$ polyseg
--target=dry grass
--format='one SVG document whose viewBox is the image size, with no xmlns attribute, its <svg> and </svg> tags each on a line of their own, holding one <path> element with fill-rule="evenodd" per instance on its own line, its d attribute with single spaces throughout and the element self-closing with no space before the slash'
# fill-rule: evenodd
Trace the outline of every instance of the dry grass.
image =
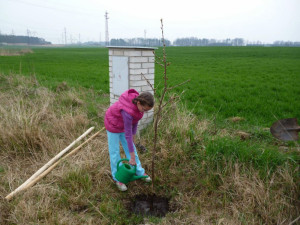
<svg viewBox="0 0 300 225">
<path fill-rule="evenodd" d="M 0 49 L 0 56 L 18 56 L 30 53 L 32 53 L 34 52 L 30 49 L 23 49 L 19 50 L 13 49 Z"/>
<path fill-rule="evenodd" d="M 266 178 L 262 178 L 254 168 L 237 163 L 229 163 L 217 168 L 208 161 L 198 159 L 205 156 L 206 137 L 215 129 L 213 122 L 199 119 L 184 108 L 171 106 L 160 125 L 159 142 L 156 164 L 155 194 L 170 197 L 171 212 L 161 219 L 136 217 L 128 212 L 126 208 L 136 194 L 151 194 L 151 185 L 147 185 L 140 181 L 130 182 L 128 193 L 120 193 L 111 180 L 108 151 L 105 131 L 81 149 L 81 151 L 63 162 L 49 174 L 34 186 L 8 202 L 3 198 L 22 183 L 47 162 L 91 126 L 95 126 L 98 131 L 103 124 L 97 124 L 94 119 L 89 119 L 86 104 L 82 97 L 87 93 L 80 93 L 64 85 L 53 92 L 40 86 L 34 77 L 26 78 L 12 75 L 8 76 L 0 75 L 0 224 L 158 224 L 290 224 L 299 214 L 299 185 L 294 175 L 298 172 L 298 167 L 295 172 L 287 165 L 279 167 Z M 148 129 L 141 137 L 141 142 L 151 149 L 153 137 L 153 129 Z M 139 155 L 145 169 L 150 174 L 151 160 L 151 151 Z M 219 130 L 216 135 L 230 137 L 233 131 Z M 98 117 L 102 117 L 107 106 L 99 106 Z"/>
<path fill-rule="evenodd" d="M 84 103 L 77 94 L 75 90 L 68 90 L 64 92 L 55 93 L 38 85 L 37 80 L 33 77 L 28 78 L 22 77 L 0 75 L 3 86 L 0 85 L 0 147 L 1 145 L 0 154 L 1 162 L 0 166 L 5 171 L 1 177 L 1 187 L 0 191 L 2 198 L 23 183 L 28 178 L 60 151 L 66 147 L 92 125 L 96 126 L 88 118 Z M 72 164 L 58 168 L 53 174 L 48 176 L 45 184 L 38 184 L 23 194 L 23 198 L 10 208 L 8 203 L 5 208 L 3 205 L 5 201 L 0 201 L 5 215 L 1 215 L 1 219 L 9 217 L 10 222 L 18 224 L 28 224 L 28 221 L 35 221 L 43 214 L 50 214 L 42 217 L 47 218 L 46 223 L 52 224 L 50 215 L 55 207 L 53 199 L 53 195 L 60 193 L 59 189 L 56 184 L 59 179 L 65 176 L 68 172 L 82 168 L 96 167 L 100 165 L 100 158 L 104 158 L 102 164 L 106 165 L 97 171 L 100 173 L 107 173 L 103 168 L 107 168 L 107 152 L 105 137 L 102 134 L 84 148 L 85 153 L 77 154 L 72 160 Z M 97 149 L 97 158 L 95 155 L 95 149 Z M 68 218 L 66 224 L 70 224 Z"/>
<path fill-rule="evenodd" d="M 173 107 L 168 113 L 164 120 L 160 125 L 160 150 L 157 154 L 157 171 L 158 182 L 162 190 L 168 193 L 168 187 L 176 189 L 175 193 L 169 193 L 174 196 L 171 200 L 175 212 L 168 214 L 161 222 L 161 224 L 290 224 L 299 214 L 299 184 L 295 176 L 300 167 L 296 167 L 295 172 L 287 165 L 279 167 L 272 174 L 264 178 L 260 176 L 258 171 L 248 165 L 227 163 L 221 167 L 217 167 L 217 170 L 213 169 L 214 165 L 207 161 L 194 161 L 192 156 L 197 151 L 204 153 L 206 143 L 204 139 L 211 131 L 215 129 L 214 124 L 210 121 L 201 121 L 194 115 L 181 107 Z M 238 136 L 244 141 L 250 137 L 243 138 L 244 133 L 240 131 L 228 131 L 221 128 L 215 135 L 220 137 L 224 136 L 234 138 Z M 151 131 L 146 133 L 144 137 L 148 140 L 148 145 L 151 145 Z M 199 157 L 205 157 L 205 154 L 199 154 Z M 214 137 L 208 138 L 213 141 Z"/>
</svg>

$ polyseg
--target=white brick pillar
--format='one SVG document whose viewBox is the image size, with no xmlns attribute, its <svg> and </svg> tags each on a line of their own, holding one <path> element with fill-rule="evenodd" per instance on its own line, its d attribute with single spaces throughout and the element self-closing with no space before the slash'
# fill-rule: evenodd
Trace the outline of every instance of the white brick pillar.
<svg viewBox="0 0 300 225">
<path fill-rule="evenodd" d="M 143 47 L 131 47 L 113 46 L 109 46 L 109 64 L 110 94 L 110 103 L 111 105 L 118 100 L 119 96 L 125 91 L 129 89 L 134 89 L 141 93 L 147 91 L 153 94 L 153 91 L 151 87 L 148 82 L 154 87 L 154 75 L 155 59 L 154 50 L 157 48 Z M 153 109 L 143 114 L 145 115 L 142 118 L 139 123 L 138 130 L 145 128 L 148 124 L 152 122 L 153 118 Z"/>
</svg>

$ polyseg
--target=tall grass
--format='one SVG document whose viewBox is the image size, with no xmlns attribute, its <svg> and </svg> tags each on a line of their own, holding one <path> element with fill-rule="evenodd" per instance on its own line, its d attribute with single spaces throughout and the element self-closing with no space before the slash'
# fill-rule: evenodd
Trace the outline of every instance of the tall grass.
<svg viewBox="0 0 300 225">
<path fill-rule="evenodd" d="M 48 153 L 59 148 L 66 140 L 70 140 L 75 137 L 74 134 L 77 134 L 89 125 L 89 121 L 86 114 L 78 105 L 83 104 L 76 96 L 75 91 L 71 90 L 58 95 L 45 88 L 39 86 L 35 77 L 26 78 L 21 77 L 17 80 L 15 76 L 5 77 L 1 74 L 1 80 L 5 80 L 1 85 L 1 89 L 9 89 L 5 92 L 1 91 L 0 106 L 1 121 L 0 122 L 1 129 L 0 134 L 0 142 L 2 147 L 2 151 L 18 155 L 34 154 L 38 151 Z M 64 103 L 62 108 L 60 102 Z M 47 135 L 45 132 L 47 129 Z"/>
<path fill-rule="evenodd" d="M 296 218 L 299 211 L 298 205 L 299 183 L 299 147 L 291 147 L 289 152 L 282 152 L 278 150 L 276 141 L 273 139 L 272 143 L 264 142 L 263 138 L 257 141 L 256 136 L 244 141 L 234 132 L 225 133 L 210 120 L 200 120 L 193 114 L 178 104 L 177 107 L 171 107 L 160 127 L 160 150 L 157 154 L 158 165 L 157 171 L 161 171 L 157 181 L 161 185 L 157 188 L 175 198 L 179 210 L 176 215 L 186 215 L 179 218 L 173 215 L 166 224 L 178 223 L 223 224 L 288 224 Z M 151 130 L 145 133 L 146 140 L 151 140 Z"/>
</svg>

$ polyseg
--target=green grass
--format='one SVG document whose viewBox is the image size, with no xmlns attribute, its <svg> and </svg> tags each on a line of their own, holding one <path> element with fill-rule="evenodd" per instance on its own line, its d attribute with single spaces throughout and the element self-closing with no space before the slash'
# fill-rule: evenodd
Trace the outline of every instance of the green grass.
<svg viewBox="0 0 300 225">
<path fill-rule="evenodd" d="M 244 124 L 270 127 L 272 123 L 278 119 L 292 117 L 300 117 L 300 100 L 300 90 L 299 86 L 300 80 L 300 48 L 270 47 L 167 47 L 167 60 L 172 63 L 168 69 L 169 82 L 172 86 L 191 78 L 189 83 L 174 90 L 179 93 L 184 90 L 183 100 L 191 110 L 199 116 L 205 117 L 209 116 L 216 117 L 219 122 L 229 117 L 238 116 L 245 118 Z M 108 48 L 33 48 L 34 53 L 21 56 L 0 56 L 0 72 L 6 73 L 35 74 L 41 84 L 53 88 L 65 80 L 69 86 L 90 88 L 108 93 L 109 89 L 108 66 Z M 156 86 L 160 83 L 164 69 L 156 64 Z M 156 51 L 156 55 L 161 55 L 162 49 Z"/>
<path fill-rule="evenodd" d="M 295 166 L 300 162 L 299 156 L 297 156 L 296 152 L 288 153 L 280 152 L 276 147 L 272 146 L 268 146 L 259 142 L 247 141 L 242 142 L 237 138 L 218 138 L 213 141 L 207 141 L 205 156 L 201 157 L 197 156 L 197 154 L 195 158 L 199 160 L 208 160 L 218 167 L 223 168 L 226 163 L 230 162 L 237 163 L 237 162 L 248 165 L 254 168 L 258 171 L 264 176 L 269 172 L 275 170 L 279 167 L 285 164 L 290 164 Z"/>
<path fill-rule="evenodd" d="M 108 49 L 104 48 L 33 48 L 34 53 L 20 56 L 0 56 L 0 71 L 4 73 L 17 73 L 27 75 L 36 75 L 40 83 L 48 87 L 54 88 L 59 84 L 65 80 L 70 86 L 91 88 L 108 92 L 109 88 L 108 65 Z"/>
<path fill-rule="evenodd" d="M 172 63 L 168 71 L 171 84 L 179 83 L 190 78 L 191 82 L 177 89 L 178 92 L 185 90 L 183 101 L 187 102 L 190 109 L 194 108 L 194 112 L 199 115 L 208 115 L 217 114 L 217 118 L 224 119 L 229 117 L 238 116 L 243 117 L 252 125 L 270 126 L 276 118 L 299 117 L 300 113 L 298 109 L 300 108 L 300 89 L 298 84 L 300 83 L 300 48 L 277 48 L 255 47 L 173 47 L 167 48 L 168 61 Z M 156 74 L 162 74 L 162 68 L 157 67 Z"/>
</svg>

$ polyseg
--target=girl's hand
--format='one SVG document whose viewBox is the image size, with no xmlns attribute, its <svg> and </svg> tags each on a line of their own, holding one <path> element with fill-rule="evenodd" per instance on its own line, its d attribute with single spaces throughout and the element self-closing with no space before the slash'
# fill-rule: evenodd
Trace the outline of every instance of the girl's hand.
<svg viewBox="0 0 300 225">
<path fill-rule="evenodd" d="M 129 164 L 132 165 L 136 165 L 135 154 L 135 152 L 130 152 L 130 159 Z"/>
</svg>

